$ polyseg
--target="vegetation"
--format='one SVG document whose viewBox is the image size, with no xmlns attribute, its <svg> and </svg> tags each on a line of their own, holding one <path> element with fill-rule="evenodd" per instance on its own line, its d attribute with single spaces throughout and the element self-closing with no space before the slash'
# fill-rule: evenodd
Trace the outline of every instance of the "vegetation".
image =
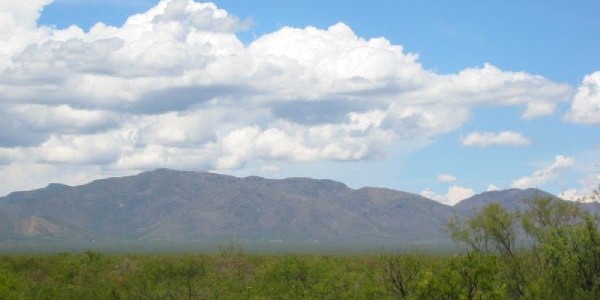
<svg viewBox="0 0 600 300">
<path fill-rule="evenodd" d="M 550 199 L 531 200 L 524 211 L 509 212 L 498 204 L 490 204 L 467 220 L 454 219 L 449 222 L 448 233 L 465 250 L 453 255 L 400 254 L 364 255 L 304 255 L 300 254 L 270 255 L 245 254 L 234 244 L 224 245 L 216 255 L 109 255 L 92 252 L 85 253 L 29 256 L 0 256 L 0 299 L 600 299 L 600 237 L 598 217 L 582 211 L 575 205 Z"/>
<path fill-rule="evenodd" d="M 291 299 L 393 299 L 393 294 L 388 291 L 384 284 L 378 256 L 268 255 L 242 254 L 236 251 L 225 251 L 214 255 L 104 255 L 92 251 L 75 255 L 69 254 L 30 256 L 0 256 L 0 299 Z"/>
</svg>

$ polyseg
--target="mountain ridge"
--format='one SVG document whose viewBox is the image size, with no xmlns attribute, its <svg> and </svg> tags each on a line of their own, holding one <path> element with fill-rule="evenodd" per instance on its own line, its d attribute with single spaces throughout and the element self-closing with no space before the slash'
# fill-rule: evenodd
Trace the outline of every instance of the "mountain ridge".
<svg viewBox="0 0 600 300">
<path fill-rule="evenodd" d="M 316 179 L 301 177 L 270 179 L 257 176 L 238 177 L 214 173 L 159 169 L 134 175 L 99 179 L 83 185 L 73 186 L 53 183 L 44 188 L 28 191 L 14 192 L 0 199 L 0 211 L 13 216 L 11 237 L 89 238 L 175 240 L 198 240 L 234 237 L 255 240 L 359 240 L 367 242 L 391 241 L 398 242 L 420 242 L 448 240 L 442 231 L 448 219 L 454 215 L 467 216 L 470 210 L 490 201 L 489 192 L 476 195 L 452 207 L 417 194 L 385 188 L 369 187 L 353 189 L 341 182 L 328 179 Z M 537 190 L 507 190 L 490 194 L 522 200 L 531 192 L 550 194 Z M 16 226 L 14 222 L 27 225 Z"/>
</svg>

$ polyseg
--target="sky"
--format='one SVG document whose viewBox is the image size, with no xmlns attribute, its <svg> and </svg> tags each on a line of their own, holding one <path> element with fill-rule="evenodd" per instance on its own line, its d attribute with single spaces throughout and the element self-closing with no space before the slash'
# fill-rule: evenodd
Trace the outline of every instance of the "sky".
<svg viewBox="0 0 600 300">
<path fill-rule="evenodd" d="M 600 21 L 595 14 L 600 8 L 598 1 L 501 1 L 372 1 L 368 3 L 341 1 L 222 1 L 206 3 L 189 0 L 60 0 L 2 1 L 0 8 L 0 194 L 43 187 L 52 182 L 78 185 L 100 178 L 128 175 L 158 168 L 217 172 L 239 176 L 257 175 L 272 178 L 299 177 L 328 178 L 344 182 L 351 187 L 378 186 L 416 193 L 450 205 L 477 193 L 496 189 L 537 187 L 574 201 L 600 185 Z"/>
</svg>

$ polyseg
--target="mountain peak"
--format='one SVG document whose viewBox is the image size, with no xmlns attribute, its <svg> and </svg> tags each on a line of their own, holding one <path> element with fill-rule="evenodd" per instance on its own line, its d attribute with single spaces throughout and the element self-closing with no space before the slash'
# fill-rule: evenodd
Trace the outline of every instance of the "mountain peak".
<svg viewBox="0 0 600 300">
<path fill-rule="evenodd" d="M 454 206 L 459 209 L 476 210 L 490 203 L 500 203 L 507 208 L 513 210 L 511 209 L 523 208 L 526 204 L 527 200 L 538 198 L 549 198 L 558 199 L 556 196 L 536 188 L 518 189 L 520 188 L 510 188 L 512 189 L 488 191 L 470 197 L 461 201 Z"/>
</svg>

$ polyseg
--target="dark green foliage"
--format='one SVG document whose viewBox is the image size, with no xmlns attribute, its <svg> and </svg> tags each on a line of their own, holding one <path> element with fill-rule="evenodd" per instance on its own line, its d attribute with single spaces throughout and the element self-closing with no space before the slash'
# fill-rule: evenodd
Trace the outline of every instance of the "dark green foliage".
<svg viewBox="0 0 600 300">
<path fill-rule="evenodd" d="M 394 292 L 397 299 L 499 299 L 509 297 L 502 273 L 504 269 L 503 261 L 494 255 L 486 255 L 472 254 L 450 257 L 397 254 L 399 255 L 389 255 L 384 257 L 386 271 L 385 274 L 389 289 Z"/>
<path fill-rule="evenodd" d="M 452 219 L 448 224 L 451 236 L 455 241 L 466 244 L 469 251 L 474 251 L 480 253 L 498 253 L 504 257 L 514 257 L 515 253 L 515 249 L 516 233 L 513 215 L 498 203 L 491 203 L 486 206 L 476 215 L 466 222 L 462 222 L 457 219 Z"/>
<path fill-rule="evenodd" d="M 454 240 L 466 246 L 466 259 L 454 269 L 465 270 L 460 277 L 475 291 L 493 291 L 489 298 L 536 299 L 600 299 L 600 235 L 598 217 L 580 209 L 579 203 L 569 203 L 551 198 L 538 198 L 528 201 L 526 209 L 522 212 L 510 212 L 498 204 L 493 203 L 488 205 L 467 221 L 453 220 L 449 223 L 449 232 Z M 488 271 L 484 276 L 470 276 L 482 267 Z M 532 245 L 520 250 L 516 247 L 520 235 L 521 243 Z M 467 299 L 488 298 L 477 294 L 469 293 Z M 491 269 L 484 267 L 490 263 L 487 259 L 496 260 Z M 486 259 L 472 264 L 473 257 Z M 480 282 L 486 282 L 485 289 L 481 288 Z"/>
<path fill-rule="evenodd" d="M 488 204 L 468 220 L 454 219 L 449 222 L 449 233 L 454 240 L 465 247 L 461 253 L 451 257 L 438 256 L 384 255 L 383 260 L 384 274 L 388 289 L 399 299 L 600 299 L 600 234 L 598 217 L 580 209 L 578 203 L 569 203 L 549 198 L 539 198 L 528 201 L 525 211 L 510 211 L 495 203 Z"/>
<path fill-rule="evenodd" d="M 541 248 L 541 254 L 542 262 L 548 271 L 544 277 L 551 284 L 552 288 L 550 291 L 553 295 L 567 295 L 572 298 L 600 299 L 600 234 L 596 220 L 589 216 L 585 216 L 582 224 L 562 226 L 549 231 L 545 237 L 546 241 Z"/>
</svg>

